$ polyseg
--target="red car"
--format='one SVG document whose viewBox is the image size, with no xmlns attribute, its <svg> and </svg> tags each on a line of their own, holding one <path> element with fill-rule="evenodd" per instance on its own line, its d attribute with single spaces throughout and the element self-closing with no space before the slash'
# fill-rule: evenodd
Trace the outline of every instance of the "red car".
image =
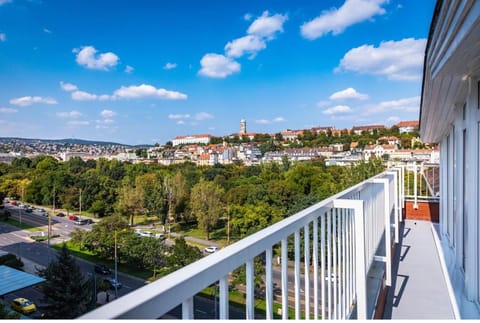
<svg viewBox="0 0 480 323">
<path fill-rule="evenodd" d="M 69 218 L 69 220 L 75 221 L 78 220 L 78 216 L 74 215 L 70 215 Z"/>
</svg>

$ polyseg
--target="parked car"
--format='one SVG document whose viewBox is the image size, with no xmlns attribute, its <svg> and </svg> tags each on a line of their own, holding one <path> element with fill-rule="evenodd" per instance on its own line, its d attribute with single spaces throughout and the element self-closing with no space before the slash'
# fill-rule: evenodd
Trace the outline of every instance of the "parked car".
<svg viewBox="0 0 480 323">
<path fill-rule="evenodd" d="M 18 312 L 28 315 L 36 311 L 36 305 L 31 301 L 25 298 L 16 298 L 10 303 L 11 308 Z"/>
<path fill-rule="evenodd" d="M 74 224 L 79 225 L 83 225 L 87 224 L 85 219 L 78 219 L 77 217 L 77 220 L 74 220 Z"/>
<path fill-rule="evenodd" d="M 74 215 L 70 215 L 69 218 L 69 220 L 75 221 L 78 220 L 78 216 Z"/>
<path fill-rule="evenodd" d="M 143 231 L 139 229 L 138 229 L 136 230 L 135 231 L 135 232 L 138 236 L 143 237 L 152 237 L 154 236 L 152 232 L 144 231 Z"/>
<path fill-rule="evenodd" d="M 111 277 L 107 277 L 103 279 L 104 281 L 105 282 L 109 284 L 111 289 L 115 289 L 115 286 L 118 289 L 122 287 L 122 283 L 116 280 L 115 278 Z"/>
<path fill-rule="evenodd" d="M 211 246 L 207 247 L 203 250 L 208 253 L 213 253 L 217 251 L 218 249 L 218 247 L 214 246 Z"/>
<path fill-rule="evenodd" d="M 60 212 L 55 215 L 59 217 L 63 217 L 66 215 L 64 213 Z"/>
<path fill-rule="evenodd" d="M 43 213 L 45 213 L 47 211 L 43 208 L 38 208 L 37 211 Z"/>
<path fill-rule="evenodd" d="M 93 266 L 96 273 L 99 273 L 103 275 L 109 275 L 111 274 L 111 270 L 107 267 L 105 265 L 97 264 Z"/>
</svg>

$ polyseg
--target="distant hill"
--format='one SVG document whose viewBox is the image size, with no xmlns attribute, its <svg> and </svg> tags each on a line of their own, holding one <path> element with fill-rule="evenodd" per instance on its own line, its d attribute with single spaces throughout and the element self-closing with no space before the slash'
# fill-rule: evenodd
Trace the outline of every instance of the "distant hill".
<svg viewBox="0 0 480 323">
<path fill-rule="evenodd" d="M 123 144 L 112 142 L 94 141 L 79 139 L 68 138 L 64 139 L 38 139 L 28 138 L 6 137 L 0 137 L 0 143 L 6 143 L 14 141 L 19 142 L 28 143 L 26 144 L 33 143 L 47 143 L 68 144 L 89 145 L 112 146 L 112 145 L 116 146 L 135 147 L 131 145 Z M 144 146 L 150 146 L 148 145 L 141 145 Z"/>
</svg>

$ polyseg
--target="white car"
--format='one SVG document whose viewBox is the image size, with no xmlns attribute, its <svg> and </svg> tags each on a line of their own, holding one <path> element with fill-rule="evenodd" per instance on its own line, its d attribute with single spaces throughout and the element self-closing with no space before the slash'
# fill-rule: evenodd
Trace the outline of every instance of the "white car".
<svg viewBox="0 0 480 323">
<path fill-rule="evenodd" d="M 218 249 L 218 247 L 214 246 L 211 246 L 207 247 L 203 250 L 208 253 L 213 253 L 217 251 Z"/>
</svg>

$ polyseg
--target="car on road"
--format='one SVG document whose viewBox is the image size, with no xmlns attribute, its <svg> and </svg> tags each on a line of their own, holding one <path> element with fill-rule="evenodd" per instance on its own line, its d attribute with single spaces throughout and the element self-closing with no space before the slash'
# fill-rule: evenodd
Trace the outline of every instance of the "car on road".
<svg viewBox="0 0 480 323">
<path fill-rule="evenodd" d="M 79 225 L 86 225 L 87 223 L 85 219 L 76 219 L 78 220 L 74 220 L 74 224 Z"/>
<path fill-rule="evenodd" d="M 69 220 L 75 221 L 78 220 L 78 216 L 74 215 L 70 215 L 69 218 Z"/>
<path fill-rule="evenodd" d="M 38 208 L 37 211 L 43 213 L 45 213 L 47 211 L 43 208 Z"/>
<path fill-rule="evenodd" d="M 65 214 L 61 212 L 60 212 L 55 215 L 58 217 L 65 217 Z"/>
<path fill-rule="evenodd" d="M 207 247 L 203 250 L 208 253 L 213 253 L 217 251 L 218 249 L 218 247 L 214 246 L 211 246 Z"/>
<path fill-rule="evenodd" d="M 11 308 L 18 312 L 28 315 L 36 311 L 36 305 L 31 301 L 25 298 L 16 298 L 10 303 Z"/>
<path fill-rule="evenodd" d="M 135 232 L 138 236 L 143 237 L 154 237 L 153 233 L 152 232 L 144 231 L 143 231 L 139 229 L 138 229 L 136 230 L 135 231 Z"/>
<path fill-rule="evenodd" d="M 116 288 L 118 289 L 122 287 L 122 283 L 115 279 L 116 278 L 111 277 L 107 277 L 103 279 L 103 281 L 109 284 L 111 289 L 115 289 Z"/>
<path fill-rule="evenodd" d="M 109 275 L 111 274 L 111 270 L 107 267 L 105 265 L 97 264 L 95 265 L 94 266 L 94 271 L 103 275 Z"/>
</svg>

